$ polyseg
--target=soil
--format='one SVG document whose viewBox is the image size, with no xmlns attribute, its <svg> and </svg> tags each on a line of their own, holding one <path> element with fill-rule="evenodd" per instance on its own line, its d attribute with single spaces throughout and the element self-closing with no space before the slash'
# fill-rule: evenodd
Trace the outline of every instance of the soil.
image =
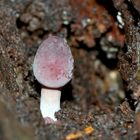
<svg viewBox="0 0 140 140">
<path fill-rule="evenodd" d="M 135 26 L 130 29 L 126 22 L 128 19 L 123 15 L 129 15 L 133 19 L 139 23 L 139 8 L 138 1 L 130 3 L 122 0 L 117 2 L 109 0 L 107 4 L 100 0 L 52 0 L 25 0 L 1 0 L 0 3 L 0 86 L 0 137 L 1 140 L 48 140 L 94 140 L 126 139 L 135 140 L 140 138 L 139 89 L 140 80 L 133 77 L 139 68 L 139 63 L 136 63 L 140 54 L 135 52 L 140 50 L 134 45 L 139 46 L 139 24 L 132 22 L 128 22 Z M 66 86 L 62 88 L 61 106 L 61 110 L 55 114 L 60 123 L 57 124 L 45 124 L 39 110 L 40 94 L 41 86 L 34 77 L 32 67 L 34 57 L 37 49 L 40 43 L 51 34 L 66 38 L 73 54 L 75 64 L 73 79 Z M 126 26 L 121 25 L 117 20 L 118 9 L 122 13 L 122 17 Z M 125 47 L 129 47 L 128 52 L 123 50 Z M 132 46 L 133 48 L 130 53 L 129 50 Z M 117 6 L 122 2 L 122 6 Z M 131 12 L 132 8 L 136 11 Z M 130 57 L 132 61 L 129 64 Z"/>
</svg>

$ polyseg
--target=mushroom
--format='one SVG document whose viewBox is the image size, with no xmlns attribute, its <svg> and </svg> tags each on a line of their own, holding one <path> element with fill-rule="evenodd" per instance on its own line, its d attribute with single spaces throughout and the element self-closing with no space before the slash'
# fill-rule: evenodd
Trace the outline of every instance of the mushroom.
<svg viewBox="0 0 140 140">
<path fill-rule="evenodd" d="M 49 36 L 47 39 L 42 42 L 38 49 L 34 59 L 33 67 L 33 71 L 34 75 L 40 84 L 42 84 L 40 106 L 41 113 L 44 119 L 46 124 L 49 123 L 53 123 L 58 120 L 55 116 L 55 112 L 59 111 L 61 109 L 60 108 L 61 88 L 65 85 L 72 79 L 73 69 L 73 64 L 74 62 L 72 54 L 70 49 L 65 39 L 55 36 Z"/>
</svg>

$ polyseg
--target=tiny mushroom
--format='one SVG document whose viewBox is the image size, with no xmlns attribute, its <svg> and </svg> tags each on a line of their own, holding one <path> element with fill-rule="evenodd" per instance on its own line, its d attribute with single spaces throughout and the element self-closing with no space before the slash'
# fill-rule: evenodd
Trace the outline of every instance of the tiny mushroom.
<svg viewBox="0 0 140 140">
<path fill-rule="evenodd" d="M 71 80 L 73 72 L 73 64 L 74 62 L 72 54 L 70 49 L 65 39 L 55 36 L 49 36 L 47 39 L 42 42 L 38 49 L 34 59 L 33 67 L 33 71 L 34 75 L 38 81 L 38 82 L 42 84 L 40 106 L 41 113 L 44 119 L 46 124 L 51 123 L 53 123 L 58 120 L 55 116 L 55 112 L 59 111 L 61 109 L 60 108 L 61 88 Z"/>
</svg>

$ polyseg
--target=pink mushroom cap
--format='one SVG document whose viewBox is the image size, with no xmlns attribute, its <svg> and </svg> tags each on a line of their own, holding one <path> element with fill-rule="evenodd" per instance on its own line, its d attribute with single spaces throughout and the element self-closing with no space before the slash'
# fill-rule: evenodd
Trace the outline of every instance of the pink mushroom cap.
<svg viewBox="0 0 140 140">
<path fill-rule="evenodd" d="M 72 56 L 70 48 L 67 43 L 65 39 L 55 36 L 49 36 L 47 39 L 42 42 L 38 49 L 34 59 L 33 67 L 33 71 L 36 78 L 41 84 L 47 87 L 52 88 L 59 88 L 63 86 L 68 83 L 71 79 L 72 78 L 73 64 L 74 63 L 73 56 Z"/>
</svg>

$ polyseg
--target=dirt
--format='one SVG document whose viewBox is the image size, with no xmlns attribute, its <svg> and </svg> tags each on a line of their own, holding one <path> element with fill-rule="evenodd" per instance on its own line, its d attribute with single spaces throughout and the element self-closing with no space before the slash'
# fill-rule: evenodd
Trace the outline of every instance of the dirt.
<svg viewBox="0 0 140 140">
<path fill-rule="evenodd" d="M 95 139 L 99 140 L 120 139 L 128 139 L 135 140 L 140 138 L 139 101 L 139 73 L 135 76 L 139 69 L 139 52 L 139 38 L 139 20 L 138 1 L 128 2 L 122 0 L 116 1 L 111 1 L 107 4 L 100 0 L 96 1 L 85 0 L 52 0 L 24 0 L 1 0 L 0 3 L 0 86 L 0 139 L 5 140 L 26 139 L 35 140 L 74 140 L 78 139 L 83 140 L 91 140 Z M 40 95 L 41 86 L 37 81 L 33 75 L 32 66 L 34 57 L 39 44 L 50 34 L 61 36 L 66 38 L 74 56 L 75 65 L 73 79 L 62 89 L 61 110 L 55 114 L 59 121 L 59 124 L 53 124 L 45 125 L 39 109 Z M 122 13 L 122 17 L 125 23 L 124 28 L 117 20 L 118 9 Z"/>
</svg>

